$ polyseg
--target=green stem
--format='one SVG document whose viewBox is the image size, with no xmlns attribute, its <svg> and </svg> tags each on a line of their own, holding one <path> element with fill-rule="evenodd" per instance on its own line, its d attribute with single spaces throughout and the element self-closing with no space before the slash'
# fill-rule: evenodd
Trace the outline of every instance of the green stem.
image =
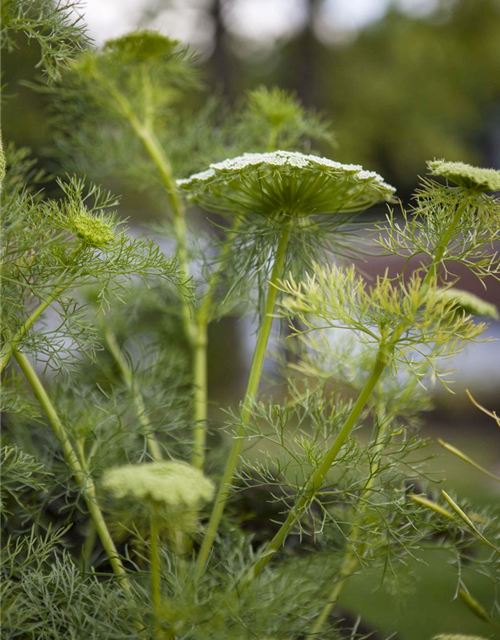
<svg viewBox="0 0 500 640">
<path fill-rule="evenodd" d="M 141 141 L 146 152 L 157 169 L 172 206 L 174 233 L 177 244 L 179 263 L 187 279 L 191 276 L 187 243 L 187 231 L 184 205 L 179 193 L 170 162 L 164 152 L 160 143 L 151 126 L 140 121 L 137 117 L 132 106 L 127 98 L 114 84 L 96 72 L 99 77 L 100 81 L 104 83 L 120 107 L 123 115 L 129 123 L 137 136 Z M 182 314 L 185 333 L 190 345 L 194 339 L 195 329 L 188 302 L 182 298 Z"/>
<path fill-rule="evenodd" d="M 437 277 L 438 268 L 444 256 L 445 252 L 452 237 L 468 203 L 457 207 L 456 211 L 447 228 L 436 250 L 435 255 L 428 272 L 423 280 L 423 284 L 428 284 Z"/>
<path fill-rule="evenodd" d="M 67 283 L 55 289 L 32 313 L 10 341 L 8 345 L 4 345 L 0 357 L 0 374 L 5 368 L 13 352 L 26 334 L 31 328 L 36 321 L 49 306 L 71 285 Z"/>
<path fill-rule="evenodd" d="M 193 466 L 202 469 L 204 465 L 206 444 L 207 423 L 208 411 L 208 390 L 207 367 L 207 342 L 208 322 L 207 318 L 200 315 L 197 319 L 197 332 L 194 346 L 193 363 L 194 399 L 193 397 L 194 439 L 192 461 Z"/>
<path fill-rule="evenodd" d="M 357 422 L 386 366 L 389 358 L 388 348 L 382 344 L 379 349 L 375 363 L 371 373 L 340 432 L 325 456 L 322 463 L 310 477 L 305 486 L 302 494 L 298 499 L 295 505 L 290 511 L 285 521 L 266 548 L 250 572 L 244 580 L 242 587 L 246 587 L 254 579 L 259 576 L 261 572 L 279 550 L 295 524 L 301 519 L 317 492 L 321 487 L 330 469 Z"/>
<path fill-rule="evenodd" d="M 153 460 L 159 462 L 163 460 L 162 452 L 157 442 L 152 434 L 153 430 L 150 420 L 146 412 L 143 396 L 138 390 L 134 381 L 132 371 L 118 344 L 115 336 L 111 330 L 105 330 L 105 337 L 108 348 L 118 367 L 125 383 L 132 395 L 136 408 L 138 418 L 142 428 L 142 432 Z"/>
<path fill-rule="evenodd" d="M 208 411 L 207 366 L 207 337 L 208 327 L 211 317 L 211 311 L 215 290 L 221 275 L 224 262 L 232 246 L 232 236 L 241 225 L 242 219 L 237 216 L 224 243 L 219 259 L 219 265 L 210 278 L 208 285 L 208 291 L 201 304 L 196 315 L 196 323 L 197 329 L 194 350 L 193 375 L 194 379 L 194 420 L 195 424 L 194 445 L 192 459 L 192 464 L 196 467 L 202 469 L 204 464 L 206 443 L 206 431 Z"/>
<path fill-rule="evenodd" d="M 151 586 L 151 591 L 155 624 L 155 633 L 158 638 L 161 638 L 161 613 L 162 609 L 161 596 L 161 581 L 160 564 L 159 543 L 158 545 L 159 531 L 158 522 L 156 513 L 151 514 L 150 541 L 150 564 Z"/>
<path fill-rule="evenodd" d="M 351 546 L 345 556 L 340 570 L 338 579 L 329 596 L 328 600 L 315 622 L 310 632 L 305 640 L 314 640 L 322 629 L 339 598 L 343 588 L 347 580 L 355 570 L 359 562 L 358 558 L 353 552 Z"/>
<path fill-rule="evenodd" d="M 261 377 L 265 356 L 273 322 L 273 316 L 278 293 L 278 284 L 283 272 L 290 235 L 290 230 L 282 231 L 277 249 L 275 261 L 269 284 L 263 319 L 259 332 L 245 395 L 243 400 L 239 426 L 226 465 L 204 539 L 198 557 L 196 567 L 196 576 L 201 576 L 205 568 L 229 495 L 230 487 L 243 445 L 246 427 L 251 416 L 252 404 L 256 397 Z"/>
<path fill-rule="evenodd" d="M 358 541 L 361 525 L 357 525 L 352 528 L 350 537 L 351 542 L 345 554 L 339 573 L 338 579 L 329 595 L 328 599 L 319 615 L 306 639 L 307 640 L 315 640 L 316 635 L 320 632 L 337 602 L 340 596 L 346 582 L 352 575 L 359 563 L 359 557 L 364 553 L 364 549 L 360 554 L 356 554 L 353 550 Z M 360 522 L 362 522 L 365 514 L 367 501 L 375 481 L 380 462 L 377 458 L 370 466 L 370 476 L 361 497 L 360 502 L 363 506 L 361 508 L 358 515 Z M 382 448 L 383 441 L 391 420 L 384 419 L 378 431 L 374 447 L 374 455 L 377 456 Z"/>
<path fill-rule="evenodd" d="M 126 573 L 97 501 L 96 490 L 92 478 L 88 475 L 79 459 L 69 438 L 65 428 L 56 411 L 41 381 L 29 361 L 21 352 L 14 350 L 14 356 L 23 372 L 36 397 L 44 411 L 63 450 L 65 458 L 74 475 L 75 479 L 81 490 L 91 517 L 114 572 L 122 578 L 121 583 L 123 587 L 128 593 L 131 589 L 126 577 Z"/>
</svg>

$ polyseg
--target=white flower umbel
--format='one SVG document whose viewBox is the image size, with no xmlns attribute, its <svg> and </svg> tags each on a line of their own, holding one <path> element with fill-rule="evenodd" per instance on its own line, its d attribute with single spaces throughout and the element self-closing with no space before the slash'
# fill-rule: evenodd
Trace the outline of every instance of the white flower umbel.
<svg viewBox="0 0 500 640">
<path fill-rule="evenodd" d="M 249 153 L 211 165 L 207 170 L 178 181 L 178 185 L 189 193 L 190 197 L 208 210 L 216 212 L 255 213 L 266 215 L 288 214 L 297 216 L 354 212 L 361 211 L 381 201 L 391 201 L 395 192 L 395 188 L 387 184 L 379 174 L 364 170 L 360 165 L 344 164 L 322 157 L 295 152 L 277 151 L 268 153 Z"/>
<path fill-rule="evenodd" d="M 121 466 L 109 470 L 104 474 L 102 482 L 104 488 L 118 500 L 124 500 L 131 505 L 131 510 L 145 511 L 146 518 L 154 512 L 165 529 L 170 533 L 174 530 L 180 530 L 186 533 L 196 530 L 198 523 L 198 512 L 202 504 L 211 500 L 214 493 L 214 484 L 200 470 L 186 463 L 178 461 L 163 462 Z"/>
<path fill-rule="evenodd" d="M 117 498 L 133 497 L 139 501 L 151 502 L 171 507 L 196 507 L 202 502 L 211 500 L 214 490 L 213 483 L 199 470 L 186 463 L 178 461 L 168 461 L 170 462 L 147 463 L 136 465 L 126 465 L 108 470 L 103 477 L 103 486 Z"/>
<path fill-rule="evenodd" d="M 432 175 L 440 176 L 464 188 L 479 192 L 486 191 L 500 191 L 500 170 L 477 167 L 461 162 L 448 162 L 443 160 L 428 161 L 428 166 Z"/>
</svg>

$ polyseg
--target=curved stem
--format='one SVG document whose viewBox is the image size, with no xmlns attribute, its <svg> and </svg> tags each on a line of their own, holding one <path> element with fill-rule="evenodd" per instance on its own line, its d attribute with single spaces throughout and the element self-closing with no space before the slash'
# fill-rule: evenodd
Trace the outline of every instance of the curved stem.
<svg viewBox="0 0 500 640">
<path fill-rule="evenodd" d="M 72 471 L 76 481 L 80 487 L 88 509 L 103 546 L 114 572 L 122 578 L 121 585 L 126 591 L 130 593 L 130 585 L 126 577 L 126 573 L 97 501 L 96 489 L 93 481 L 80 461 L 70 440 L 66 430 L 40 379 L 28 359 L 20 352 L 14 349 L 14 356 L 45 413 L 62 448 L 67 462 Z"/>
<path fill-rule="evenodd" d="M 277 285 L 282 275 L 291 231 L 287 230 L 282 232 L 278 245 L 273 270 L 269 284 L 263 319 L 259 332 L 245 395 L 243 400 L 239 426 L 226 465 L 204 539 L 198 557 L 196 567 L 196 575 L 200 577 L 205 568 L 229 495 L 230 487 L 243 445 L 246 427 L 251 416 L 251 406 L 257 394 L 270 335 L 273 322 L 273 316 L 278 293 Z"/>
<path fill-rule="evenodd" d="M 3 347 L 0 357 L 0 374 L 4 370 L 13 352 L 26 334 L 36 321 L 49 306 L 70 286 L 70 283 L 66 283 L 58 287 L 34 310 L 22 326 L 16 333 L 9 343 Z"/>
<path fill-rule="evenodd" d="M 339 573 L 338 579 L 330 593 L 329 597 L 305 640 L 314 640 L 316 635 L 320 632 L 336 604 L 347 581 L 353 574 L 359 563 L 360 555 L 355 553 L 354 548 L 358 541 L 359 535 L 361 528 L 361 524 L 353 526 L 350 537 L 351 542 L 345 554 Z M 377 458 L 370 465 L 370 475 L 360 499 L 362 506 L 358 514 L 359 521 L 362 523 L 366 509 L 366 504 L 375 481 L 380 462 Z M 374 446 L 374 453 L 376 457 L 380 453 L 387 430 L 391 421 L 386 418 L 382 422 L 377 434 Z"/>
<path fill-rule="evenodd" d="M 242 583 L 241 587 L 244 588 L 261 573 L 283 544 L 294 526 L 301 519 L 317 492 L 321 487 L 330 469 L 357 422 L 386 366 L 388 361 L 387 347 L 380 345 L 375 363 L 371 373 L 343 426 L 324 458 L 322 463 L 310 477 L 304 487 L 302 495 L 297 500 L 295 505 L 290 511 L 285 521 L 259 558 Z"/>
<path fill-rule="evenodd" d="M 133 399 L 136 406 L 137 415 L 141 425 L 143 434 L 152 457 L 154 461 L 159 462 L 163 460 L 162 452 L 157 442 L 152 434 L 153 430 L 150 420 L 146 412 L 143 396 L 138 390 L 134 381 L 132 371 L 120 348 L 113 332 L 108 329 L 105 332 L 105 337 L 108 348 L 116 363 L 127 387 L 132 394 Z"/>
</svg>

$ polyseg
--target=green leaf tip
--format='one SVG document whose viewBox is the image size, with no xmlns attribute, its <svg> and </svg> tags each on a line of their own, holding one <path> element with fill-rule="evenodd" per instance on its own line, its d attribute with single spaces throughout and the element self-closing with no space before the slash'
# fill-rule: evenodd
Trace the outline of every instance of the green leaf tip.
<svg viewBox="0 0 500 640">
<path fill-rule="evenodd" d="M 482 168 L 473 166 L 469 164 L 461 162 L 450 162 L 443 160 L 435 160 L 427 162 L 431 175 L 440 176 L 445 178 L 464 188 L 479 191 L 500 191 L 500 171 L 495 169 Z"/>
<path fill-rule="evenodd" d="M 167 461 L 169 462 L 147 463 L 135 465 L 126 465 L 108 470 L 103 477 L 102 484 L 115 498 L 133 498 L 139 501 L 143 501 L 166 507 L 177 507 L 196 508 L 203 502 L 208 502 L 213 498 L 214 490 L 214 484 L 201 471 L 186 463 L 179 461 Z"/>
<path fill-rule="evenodd" d="M 438 289 L 436 293 L 438 297 L 442 299 L 457 310 L 469 315 L 497 320 L 499 319 L 499 313 L 497 307 L 493 304 L 485 301 L 473 294 L 464 290 L 453 288 L 451 289 Z"/>
<path fill-rule="evenodd" d="M 216 212 L 229 212 L 238 214 L 255 213 L 267 216 L 284 214 L 294 216 L 300 216 L 320 214 L 353 213 L 364 210 L 381 201 L 392 201 L 395 189 L 386 183 L 378 173 L 364 170 L 360 165 L 344 164 L 319 156 L 288 151 L 276 151 L 267 153 L 249 153 L 217 163 L 211 164 L 207 170 L 178 181 L 178 185 L 189 193 L 190 197 L 207 209 Z"/>
<path fill-rule="evenodd" d="M 104 50 L 115 54 L 125 60 L 143 62 L 168 57 L 178 52 L 180 41 L 166 37 L 157 32 L 149 30 L 142 30 L 129 33 L 119 38 L 107 40 L 104 46 Z"/>
</svg>

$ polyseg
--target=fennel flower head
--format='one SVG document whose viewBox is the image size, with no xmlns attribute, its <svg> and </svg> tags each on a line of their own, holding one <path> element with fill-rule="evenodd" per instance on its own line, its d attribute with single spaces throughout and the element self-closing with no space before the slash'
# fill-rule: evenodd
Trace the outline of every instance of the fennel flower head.
<svg viewBox="0 0 500 640">
<path fill-rule="evenodd" d="M 496 306 L 483 300 L 477 296 L 461 289 L 452 288 L 450 289 L 438 289 L 436 293 L 438 297 L 444 300 L 447 304 L 458 312 L 473 316 L 499 320 L 499 314 Z"/>
<path fill-rule="evenodd" d="M 156 513 L 165 524 L 166 528 L 179 529 L 186 532 L 195 530 L 198 522 L 198 511 L 202 504 L 211 500 L 214 494 L 214 484 L 201 471 L 186 463 L 178 461 L 168 461 L 116 467 L 105 472 L 102 482 L 104 488 L 117 499 L 123 499 L 150 510 L 154 509 Z"/>
<path fill-rule="evenodd" d="M 443 177 L 461 187 L 474 191 L 484 192 L 485 191 L 500 191 L 500 171 L 492 169 L 476 167 L 462 162 L 448 162 L 443 160 L 428 161 L 428 166 L 432 175 Z"/>
<path fill-rule="evenodd" d="M 113 240 L 115 236 L 113 225 L 111 221 L 102 216 L 94 215 L 84 209 L 80 209 L 71 219 L 71 229 L 76 236 L 87 246 L 97 248 L 101 248 Z"/>
<path fill-rule="evenodd" d="M 378 173 L 364 170 L 360 165 L 343 164 L 323 157 L 296 152 L 276 151 L 267 153 L 246 153 L 241 156 L 210 165 L 207 170 L 178 181 L 179 187 L 187 192 L 190 198 L 208 210 L 219 213 L 227 212 L 237 214 L 253 213 L 268 216 L 284 214 L 295 217 L 319 214 L 356 213 L 382 201 L 392 201 L 395 189 L 386 183 Z"/>
</svg>

